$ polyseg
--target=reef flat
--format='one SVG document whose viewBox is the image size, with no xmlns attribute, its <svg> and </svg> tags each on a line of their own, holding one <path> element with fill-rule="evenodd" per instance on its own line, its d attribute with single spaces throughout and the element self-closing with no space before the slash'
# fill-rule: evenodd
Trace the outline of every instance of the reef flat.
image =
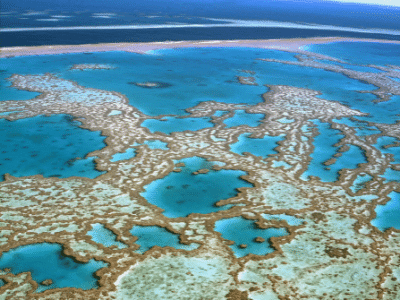
<svg viewBox="0 0 400 300">
<path fill-rule="evenodd" d="M 0 184 L 0 266 L 7 266 L 0 270 L 0 297 L 15 299 L 289 299 L 375 299 L 392 300 L 400 297 L 400 224 L 396 218 L 383 221 L 389 210 L 398 215 L 400 184 L 400 62 L 395 54 L 389 63 L 368 62 L 368 55 L 363 64 L 348 61 L 339 53 L 334 57 L 311 45 L 349 41 L 340 37 L 308 40 L 238 41 L 218 41 L 88 46 L 74 46 L 2 49 L 0 63 L 10 85 L 4 88 L 32 93 L 32 99 L 0 99 L 0 121 L 12 123 L 46 116 L 69 115 L 79 128 L 102 133 L 105 145 L 91 149 L 83 159 L 92 159 L 99 176 L 90 178 L 78 173 L 66 178 L 49 176 L 45 173 L 21 177 L 6 172 Z M 81 288 L 67 279 L 58 287 L 55 272 L 38 275 L 36 269 L 8 266 L 1 260 L 23 247 L 44 247 L 49 244 L 75 263 L 92 266 L 88 288 Z M 383 41 L 354 40 L 358 42 L 386 45 Z M 29 59 L 41 63 L 36 70 L 29 65 Z M 391 42 L 397 54 L 400 44 Z M 90 52 L 91 54 L 60 54 Z"/>
</svg>

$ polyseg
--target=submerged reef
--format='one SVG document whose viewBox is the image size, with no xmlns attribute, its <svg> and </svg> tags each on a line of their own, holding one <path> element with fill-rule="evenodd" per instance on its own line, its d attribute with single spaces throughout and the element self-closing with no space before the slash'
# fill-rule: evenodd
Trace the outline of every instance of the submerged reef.
<svg viewBox="0 0 400 300">
<path fill-rule="evenodd" d="M 104 145 L 88 147 L 91 141 L 74 139 L 57 129 L 48 139 L 62 139 L 66 144 L 82 150 L 81 159 L 58 162 L 66 167 L 90 158 L 97 176 L 89 176 L 86 172 L 54 177 L 51 172 L 41 174 L 4 172 L 4 180 L 0 182 L 0 298 L 11 299 L 263 299 L 271 300 L 326 299 L 370 299 L 392 300 L 400 298 L 400 227 L 398 223 L 400 183 L 395 172 L 400 172 L 400 119 L 399 112 L 400 82 L 390 78 L 400 78 L 399 66 L 386 65 L 363 66 L 382 71 L 372 73 L 368 69 L 346 68 L 349 64 L 337 58 L 298 49 L 295 56 L 286 52 L 274 57 L 294 57 L 286 61 L 271 58 L 272 50 L 255 49 L 257 54 L 241 67 L 237 65 L 226 71 L 233 87 L 259 95 L 258 103 L 242 94 L 243 101 L 218 101 L 218 92 L 193 100 L 194 106 L 186 108 L 184 98 L 179 98 L 185 110 L 179 115 L 167 114 L 151 116 L 136 108 L 124 94 L 70 79 L 78 73 L 104 74 L 104 80 L 109 80 L 108 72 L 117 72 L 122 68 L 115 59 L 111 65 L 106 59 L 95 64 L 73 61 L 65 70 L 70 73 L 15 73 L 8 78 L 12 89 L 35 92 L 33 99 L 0 101 L 0 122 L 16 125 L 43 119 L 69 118 L 79 132 L 92 131 Z M 8 265 L 8 255 L 30 247 L 53 247 L 58 259 L 82 266 L 93 266 L 84 274 L 91 282 L 79 285 L 62 284 L 63 268 L 48 273 L 36 264 Z M 310 75 L 325 74 L 335 79 L 331 90 L 314 90 L 312 86 L 290 85 L 297 80 L 283 75 L 276 83 L 268 71 L 273 64 L 276 78 L 294 67 Z M 152 73 L 142 79 L 124 77 L 130 88 L 170 98 L 177 96 L 157 78 L 151 79 Z M 197 59 L 204 49 L 190 49 L 182 52 L 188 61 Z M 42 132 L 26 130 L 18 138 L 40 139 Z M 228 48 L 225 56 L 242 57 L 247 49 L 233 50 Z M 210 77 L 220 75 L 214 70 L 215 56 L 210 65 L 198 63 L 210 68 Z M 369 90 L 351 90 L 353 86 L 374 87 Z M 162 53 L 165 62 L 170 58 L 167 51 Z M 52 268 L 51 261 L 43 261 L 45 267 Z M 9 135 L 9 144 L 19 140 Z M 136 101 L 147 101 L 138 93 Z M 86 72 L 73 72 L 69 69 L 90 70 Z M 136 59 L 150 59 L 153 53 Z M 187 77 L 182 84 L 190 83 L 192 79 Z"/>
</svg>

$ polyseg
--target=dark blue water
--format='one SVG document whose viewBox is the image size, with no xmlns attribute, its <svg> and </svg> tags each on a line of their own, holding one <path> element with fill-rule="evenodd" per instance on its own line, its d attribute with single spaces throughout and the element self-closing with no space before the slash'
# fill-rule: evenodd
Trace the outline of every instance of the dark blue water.
<svg viewBox="0 0 400 300">
<path fill-rule="evenodd" d="M 130 1 L 126 0 L 104 1 L 76 0 L 65 1 L 59 0 L 40 0 L 36 1 L 26 0 L 15 1 L 11 0 L 2 0 L 2 12 L 14 11 L 16 18 L 22 17 L 21 14 L 27 10 L 53 10 L 40 17 L 57 14 L 71 14 L 77 17 L 73 22 L 85 24 L 86 17 L 95 12 L 113 12 L 117 14 L 111 19 L 102 19 L 104 23 L 116 24 L 124 22 L 134 23 L 133 21 L 142 18 L 144 23 L 143 15 L 154 14 L 162 17 L 193 16 L 205 17 L 285 21 L 304 23 L 312 23 L 347 26 L 365 28 L 384 28 L 397 29 L 400 22 L 400 9 L 396 7 L 381 6 L 356 3 L 343 3 L 331 1 L 315 1 L 278 0 L 272 1 L 232 0 L 228 1 L 224 0 L 179 0 L 173 1 L 145 0 Z M 1 26 L 13 22 L 3 20 Z M 14 22 L 24 23 L 30 20 L 19 20 Z M 28 19 L 37 19 L 37 16 L 29 16 Z"/>
<path fill-rule="evenodd" d="M 0 181 L 3 180 L 3 176 L 6 172 L 16 177 L 36 175 L 38 174 L 47 177 L 59 177 L 63 178 L 75 176 L 94 178 L 104 173 L 95 169 L 94 157 L 85 158 L 87 154 L 105 147 L 104 138 L 99 131 L 90 131 L 86 129 L 79 128 L 80 122 L 76 121 L 70 115 L 53 115 L 49 117 L 40 116 L 12 121 L 8 121 L 4 119 L 0 119 L 0 134 L 1 138 L 0 161 Z"/>
<path fill-rule="evenodd" d="M 98 270 L 108 265 L 101 261 L 97 261 L 93 259 L 86 263 L 78 262 L 72 258 L 65 256 L 62 252 L 62 246 L 54 243 L 41 243 L 17 247 L 8 251 L 3 253 L 0 257 L 0 269 L 10 268 L 12 274 L 17 274 L 30 271 L 32 277 L 38 284 L 38 288 L 35 292 L 41 292 L 50 289 L 70 287 L 86 290 L 98 287 L 97 280 L 93 274 Z M 41 282 L 50 278 L 53 282 L 50 286 L 41 285 Z"/>
<path fill-rule="evenodd" d="M 137 42 L 172 41 L 191 40 L 224 40 L 247 39 L 267 39 L 290 38 L 328 37 L 333 36 L 352 37 L 378 39 L 399 40 L 399 36 L 383 34 L 375 34 L 348 32 L 326 30 L 279 28 L 251 28 L 239 27 L 217 28 L 184 28 L 162 29 L 151 29 L 131 30 L 127 29 L 111 30 L 107 29 L 101 30 L 80 30 L 46 31 L 14 32 L 2 32 L 2 47 L 29 46 L 52 45 L 72 45 L 85 44 L 108 43 Z"/>
</svg>

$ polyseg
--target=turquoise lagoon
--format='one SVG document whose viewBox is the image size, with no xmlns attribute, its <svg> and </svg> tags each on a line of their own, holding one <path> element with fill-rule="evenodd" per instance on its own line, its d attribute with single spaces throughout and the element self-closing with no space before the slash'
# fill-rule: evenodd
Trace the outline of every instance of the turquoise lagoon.
<svg viewBox="0 0 400 300">
<path fill-rule="evenodd" d="M 387 168 L 384 174 L 380 176 L 386 179 L 385 183 L 387 183 L 391 181 L 395 182 L 399 182 L 400 184 L 400 171 L 392 169 L 393 168 Z"/>
<path fill-rule="evenodd" d="M 0 288 L 5 285 L 5 281 L 1 279 L 0 280 Z"/>
<path fill-rule="evenodd" d="M 171 114 L 178 115 L 186 115 L 185 109 L 193 106 L 202 101 L 212 100 L 221 102 L 255 104 L 263 101 L 261 95 L 268 90 L 263 84 L 278 84 L 291 85 L 319 90 L 323 93 L 323 97 L 339 101 L 348 99 L 367 98 L 366 94 L 357 93 L 356 90 L 370 90 L 375 87 L 348 78 L 343 75 L 316 69 L 285 65 L 277 63 L 269 63 L 257 60 L 259 58 L 272 58 L 286 60 L 295 60 L 292 54 L 283 51 L 242 48 L 223 48 L 201 49 L 188 48 L 179 50 L 169 49 L 153 51 L 146 55 L 122 52 L 112 52 L 81 54 L 70 54 L 24 57 L 15 57 L 0 60 L 1 68 L 6 70 L 5 74 L 43 74 L 47 72 L 53 73 L 63 78 L 73 80 L 84 86 L 120 92 L 128 97 L 130 104 L 149 115 Z M 237 83 L 236 76 L 241 74 L 240 70 L 248 70 L 255 71 L 260 86 L 250 86 Z M 83 63 L 111 64 L 117 68 L 109 70 L 69 70 L 72 65 Z M 165 82 L 170 84 L 166 87 L 148 89 L 131 83 L 134 82 Z M 2 94 L 0 100 L 14 100 Z M 109 80 L 109 78 L 120 78 L 124 80 Z"/>
<path fill-rule="evenodd" d="M 391 163 L 400 164 L 400 146 L 388 147 L 384 147 L 393 144 L 400 143 L 400 140 L 394 137 L 382 136 L 377 139 L 377 143 L 374 146 L 379 149 L 382 153 L 387 154 L 391 154 L 393 157 L 393 162 Z"/>
<path fill-rule="evenodd" d="M 134 148 L 128 148 L 125 152 L 121 153 L 117 153 L 113 155 L 110 161 L 113 162 L 115 162 L 123 160 L 128 160 L 136 156 L 136 149 Z"/>
<path fill-rule="evenodd" d="M 135 143 L 131 146 L 134 147 L 142 145 L 146 145 L 151 149 L 153 149 L 168 150 L 167 143 L 159 140 L 148 140 L 140 144 Z M 111 162 L 115 162 L 123 160 L 128 160 L 136 156 L 136 149 L 134 148 L 128 148 L 125 152 L 119 153 L 117 153 L 112 156 Z"/>
<path fill-rule="evenodd" d="M 270 245 L 269 241 L 271 237 L 278 237 L 287 235 L 288 233 L 285 228 L 275 228 L 261 229 L 256 225 L 254 220 L 250 220 L 240 217 L 235 217 L 233 218 L 218 220 L 215 224 L 214 230 L 220 233 L 223 238 L 234 242 L 234 244 L 230 246 L 236 257 L 243 257 L 249 254 L 264 255 L 274 252 L 276 250 Z M 261 237 L 265 239 L 266 242 L 261 243 L 255 242 L 256 237 Z M 246 245 L 246 248 L 240 248 L 242 244 Z"/>
<path fill-rule="evenodd" d="M 142 254 L 150 249 L 155 246 L 162 247 L 171 247 L 182 250 L 190 251 L 198 248 L 200 244 L 192 243 L 188 245 L 180 243 L 179 235 L 170 232 L 164 228 L 156 226 L 134 226 L 130 231 L 130 233 L 138 238 L 135 243 L 141 247 L 134 252 Z"/>
<path fill-rule="evenodd" d="M 98 270 L 107 266 L 106 262 L 98 261 L 92 259 L 86 263 L 78 262 L 72 258 L 65 256 L 62 252 L 62 245 L 53 243 L 41 243 L 22 246 L 15 248 L 3 253 L 0 257 L 0 269 L 11 269 L 11 273 L 16 274 L 24 272 L 31 272 L 32 279 L 39 283 L 36 292 L 42 292 L 48 289 L 72 287 L 86 290 L 98 287 L 97 279 L 94 274 Z M 40 283 L 47 279 L 51 279 L 53 283 L 49 287 Z"/>
<path fill-rule="evenodd" d="M 356 131 L 356 135 L 360 137 L 363 136 L 367 136 L 381 133 L 381 132 L 376 126 L 372 126 L 368 124 L 368 122 L 363 120 L 359 120 L 355 118 L 342 118 L 340 119 L 333 119 L 333 123 L 344 124 L 352 128 Z"/>
<path fill-rule="evenodd" d="M 88 153 L 101 149 L 105 147 L 104 138 L 99 131 L 92 131 L 78 127 L 81 123 L 75 120 L 70 115 L 54 115 L 50 116 L 40 116 L 12 121 L 0 119 L 0 134 L 2 138 L 2 147 L 0 151 L 0 181 L 3 180 L 3 176 L 6 172 L 16 177 L 36 175 L 39 174 L 45 177 L 59 177 L 63 178 L 75 176 L 94 178 L 104 173 L 95 169 L 94 157 L 85 158 Z"/>
<path fill-rule="evenodd" d="M 307 180 L 310 175 L 319 177 L 321 181 L 328 182 L 335 182 L 338 178 L 338 172 L 344 168 L 351 169 L 355 169 L 359 164 L 367 162 L 363 150 L 357 146 L 349 145 L 349 150 L 343 152 L 341 156 L 336 158 L 336 162 L 328 166 L 324 165 L 325 162 L 334 157 L 340 147 L 334 146 L 345 136 L 338 130 L 332 129 L 330 123 L 325 123 L 318 120 L 313 120 L 314 124 L 316 124 L 319 134 L 314 137 L 313 144 L 315 148 L 313 153 L 311 155 L 311 161 L 306 172 L 303 173 L 302 178 L 303 179 Z"/>
<path fill-rule="evenodd" d="M 227 128 L 245 125 L 251 127 L 257 127 L 265 116 L 264 114 L 258 114 L 248 113 L 244 110 L 236 110 L 235 113 L 233 117 L 224 120 L 223 122 L 226 124 Z"/>
<path fill-rule="evenodd" d="M 365 188 L 366 184 L 374 178 L 371 175 L 367 174 L 359 174 L 354 181 L 351 187 L 350 188 L 354 194 L 361 190 Z"/>
<path fill-rule="evenodd" d="M 103 224 L 97 223 L 92 225 L 91 224 L 92 230 L 88 231 L 87 234 L 92 237 L 92 241 L 101 244 L 106 247 L 117 246 L 117 248 L 122 249 L 128 247 L 123 243 L 116 240 L 117 236 L 110 230 L 106 228 Z"/>
<path fill-rule="evenodd" d="M 374 146 L 378 149 L 384 154 L 390 154 L 392 157 L 392 164 L 400 164 L 400 146 L 395 144 L 400 143 L 399 139 L 393 137 L 383 136 L 382 136 L 377 139 L 377 142 Z M 396 182 L 400 182 L 400 171 L 394 169 L 390 167 L 388 168 L 387 168 L 385 172 L 381 177 L 385 178 L 387 183 L 388 182 L 392 181 Z M 396 145 L 388 148 L 384 147 L 389 145 Z"/>
<path fill-rule="evenodd" d="M 177 163 L 184 163 L 186 166 L 181 168 L 182 172 L 172 172 L 163 178 L 156 180 L 145 186 L 145 191 L 140 194 L 150 203 L 164 209 L 163 215 L 172 218 L 185 217 L 192 213 L 196 213 L 205 214 L 229 209 L 232 205 L 219 206 L 215 206 L 215 202 L 237 196 L 237 192 L 236 188 L 243 187 L 252 187 L 253 185 L 239 177 L 247 174 L 246 172 L 238 170 L 222 170 L 216 171 L 211 168 L 217 162 L 212 162 L 200 157 L 190 157 L 174 162 Z M 207 169 L 209 173 L 193 175 L 193 173 L 201 169 Z"/>
<path fill-rule="evenodd" d="M 231 151 L 241 155 L 246 152 L 250 153 L 256 156 L 260 156 L 264 158 L 271 155 L 278 153 L 274 149 L 279 146 L 278 142 L 283 140 L 285 138 L 282 136 L 265 136 L 262 138 L 250 138 L 251 133 L 243 133 L 238 137 L 238 141 L 235 143 L 230 145 L 230 149 Z"/>
<path fill-rule="evenodd" d="M 371 221 L 372 225 L 378 228 L 379 230 L 384 231 L 387 229 L 392 227 L 400 230 L 400 192 L 390 192 L 389 196 L 391 200 L 384 205 L 378 205 L 375 210 L 376 214 L 376 218 Z"/>
</svg>

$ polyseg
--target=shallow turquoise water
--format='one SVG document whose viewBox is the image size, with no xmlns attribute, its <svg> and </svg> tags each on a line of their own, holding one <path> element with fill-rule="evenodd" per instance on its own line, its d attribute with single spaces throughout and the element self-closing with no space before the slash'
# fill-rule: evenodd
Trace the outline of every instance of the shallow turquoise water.
<svg viewBox="0 0 400 300">
<path fill-rule="evenodd" d="M 315 146 L 313 153 L 311 153 L 311 161 L 309 164 L 308 169 L 302 176 L 306 178 L 311 175 L 318 176 L 321 180 L 326 182 L 333 181 L 337 180 L 337 174 L 334 172 L 330 172 L 327 167 L 322 164 L 334 156 L 337 153 L 338 147 L 334 146 L 337 143 L 345 136 L 338 130 L 332 129 L 330 124 L 322 122 L 318 120 L 313 120 L 314 124 L 316 124 L 319 134 L 314 137 L 313 145 Z"/>
<path fill-rule="evenodd" d="M 393 168 L 387 168 L 384 174 L 380 176 L 386 179 L 385 183 L 393 181 L 394 182 L 400 182 L 400 171 L 392 169 Z"/>
<path fill-rule="evenodd" d="M 132 148 L 130 148 L 125 151 L 126 152 L 121 153 L 117 153 L 113 155 L 111 160 L 109 161 L 114 162 L 124 160 L 128 160 L 134 157 L 135 157 L 136 153 L 136 149 Z"/>
<path fill-rule="evenodd" d="M 172 247 L 176 249 L 180 249 L 190 251 L 198 248 L 200 244 L 192 243 L 188 245 L 180 243 L 179 235 L 170 232 L 164 228 L 156 226 L 134 226 L 130 231 L 130 233 L 138 238 L 136 242 L 134 242 L 140 246 L 140 248 L 134 252 L 142 254 L 150 249 L 155 246 L 164 247 Z"/>
<path fill-rule="evenodd" d="M 234 115 L 233 117 L 226 119 L 223 121 L 226 125 L 227 128 L 244 125 L 251 127 L 257 127 L 260 123 L 260 121 L 266 116 L 263 114 L 258 114 L 248 113 L 244 110 L 237 110 Z"/>
<path fill-rule="evenodd" d="M 400 59 L 399 55 L 400 51 L 400 45 L 387 43 L 387 44 L 367 42 L 333 42 L 324 44 L 314 45 L 307 46 L 307 50 L 313 52 L 322 54 L 338 58 L 352 64 L 361 64 L 387 65 L 396 65 L 400 66 Z"/>
<path fill-rule="evenodd" d="M 347 64 L 340 63 L 327 60 L 317 60 L 323 63 L 340 66 L 351 70 L 362 72 L 380 73 L 384 72 L 378 69 L 366 66 L 355 65 Z"/>
<path fill-rule="evenodd" d="M 106 247 L 115 246 L 116 246 L 120 249 L 128 247 L 123 243 L 116 240 L 117 236 L 110 230 L 106 228 L 103 224 L 97 223 L 92 225 L 92 230 L 88 231 L 87 234 L 92 237 L 92 240 L 97 243 L 99 243 Z"/>
<path fill-rule="evenodd" d="M 385 148 L 384 146 L 390 145 L 400 141 L 399 139 L 392 137 L 384 136 L 377 138 L 377 143 L 373 146 L 379 149 L 382 153 L 388 154 L 392 154 L 393 156 L 393 162 L 391 163 L 400 164 L 400 147 L 398 146 Z"/>
<path fill-rule="evenodd" d="M 0 279 L 0 288 L 5 285 L 5 284 L 4 280 Z"/>
<path fill-rule="evenodd" d="M 113 162 L 124 160 L 128 160 L 136 156 L 136 149 L 134 148 L 128 148 L 125 152 L 119 153 L 114 154 L 111 159 L 110 161 Z M 142 145 L 146 145 L 151 149 L 155 149 L 168 150 L 167 143 L 159 140 L 146 140 L 143 144 L 139 144 L 135 143 L 135 144 L 131 146 L 134 147 Z"/>
<path fill-rule="evenodd" d="M 400 96 L 392 96 L 390 100 L 383 102 L 374 103 L 366 101 L 360 101 L 352 104 L 352 108 L 357 109 L 363 112 L 369 113 L 369 116 L 360 116 L 356 118 L 362 120 L 372 122 L 388 124 L 395 124 L 400 118 L 399 112 L 400 110 Z"/>
<path fill-rule="evenodd" d="M 272 237 L 277 237 L 289 234 L 285 228 L 272 228 L 264 229 L 258 228 L 254 221 L 245 219 L 241 217 L 234 217 L 234 218 L 218 220 L 215 224 L 214 230 L 220 233 L 223 238 L 234 242 L 234 244 L 229 246 L 233 251 L 236 257 L 242 257 L 250 254 L 261 255 L 265 255 L 274 251 L 275 250 L 268 241 Z M 255 242 L 254 239 L 258 237 L 263 237 L 266 241 L 262 243 Z M 248 246 L 245 248 L 240 248 L 241 243 Z"/>
<path fill-rule="evenodd" d="M 351 189 L 353 193 L 355 193 L 364 188 L 365 188 L 366 183 L 367 183 L 373 179 L 373 177 L 372 176 L 368 174 L 363 174 L 365 175 L 358 175 L 350 188 Z"/>
<path fill-rule="evenodd" d="M 149 148 L 154 150 L 155 149 L 166 150 L 170 149 L 167 147 L 168 143 L 160 141 L 161 140 L 148 140 L 143 143 L 143 144 L 148 146 Z"/>
<path fill-rule="evenodd" d="M 363 150 L 358 146 L 346 144 L 351 148 L 347 151 L 342 153 L 343 154 L 339 157 L 338 157 L 335 163 L 329 166 L 331 172 L 335 172 L 337 173 L 342 169 L 346 168 L 347 169 L 353 169 L 357 168 L 358 164 L 365 163 L 367 163 L 364 150 Z"/>
<path fill-rule="evenodd" d="M 367 122 L 355 119 L 345 118 L 341 118 L 340 120 L 338 119 L 333 119 L 333 122 L 340 124 L 344 124 L 355 129 L 357 136 L 365 136 L 382 133 L 381 132 L 376 126 L 369 126 Z"/>
<path fill-rule="evenodd" d="M 318 120 L 312 120 L 317 126 L 319 133 L 314 139 L 313 144 L 315 148 L 311 155 L 311 161 L 306 172 L 303 173 L 302 178 L 305 179 L 310 175 L 319 177 L 322 182 L 333 182 L 337 180 L 339 175 L 338 172 L 344 168 L 351 169 L 356 169 L 358 164 L 365 163 L 367 162 L 364 151 L 356 145 L 346 145 L 350 147 L 349 151 L 343 152 L 341 156 L 336 158 L 336 162 L 326 167 L 323 163 L 333 157 L 337 152 L 340 147 L 333 146 L 340 141 L 344 136 L 339 130 L 332 129 L 330 123 L 324 123 Z"/>
<path fill-rule="evenodd" d="M 400 78 L 392 77 L 388 77 L 391 79 L 395 81 L 400 82 Z"/>
<path fill-rule="evenodd" d="M 4 112 L 0 113 L 0 116 L 6 116 L 16 113 L 21 112 L 23 111 L 6 111 L 8 112 Z"/>
<path fill-rule="evenodd" d="M 89 153 L 101 149 L 105 147 L 104 138 L 99 131 L 92 131 L 78 127 L 81 123 L 73 120 L 72 116 L 66 115 L 53 115 L 49 117 L 45 116 L 40 116 L 12 121 L 8 121 L 4 119 L 0 119 L 0 132 L 2 147 L 0 151 L 0 180 L 3 180 L 3 174 L 8 173 L 16 177 L 36 175 L 39 174 L 45 177 L 59 177 L 63 178 L 72 176 L 76 176 L 94 178 L 104 173 L 95 169 L 94 157 L 84 158 Z M 77 160 L 74 158 L 82 158 Z"/>
<path fill-rule="evenodd" d="M 173 132 L 180 132 L 188 130 L 189 131 L 195 131 L 206 128 L 212 127 L 215 125 L 211 123 L 211 119 L 207 117 L 199 118 L 185 118 L 167 117 L 162 118 L 164 121 L 156 119 L 147 119 L 140 125 L 147 128 L 153 133 L 156 132 L 161 132 L 166 134 L 170 134 Z"/>
<path fill-rule="evenodd" d="M 396 229 L 400 229 L 400 193 L 396 192 L 391 192 L 388 196 L 392 199 L 384 205 L 378 205 L 375 210 L 376 214 L 376 218 L 371 221 L 372 225 L 378 228 L 379 230 L 384 231 L 389 228 L 392 227 Z"/>
<path fill-rule="evenodd" d="M 236 188 L 243 187 L 252 187 L 253 185 L 239 177 L 247 174 L 246 172 L 238 170 L 221 170 L 217 171 L 210 169 L 215 163 L 211 162 L 199 157 L 192 157 L 176 161 L 185 163 L 185 167 L 181 167 L 182 171 L 178 173 L 172 172 L 163 178 L 154 181 L 144 187 L 146 189 L 141 194 L 148 202 L 165 210 L 163 214 L 169 218 L 184 217 L 192 213 L 198 213 L 205 214 L 219 211 L 229 209 L 232 205 L 227 205 L 219 207 L 213 205 L 220 200 L 231 198 L 237 195 Z M 201 169 L 208 169 L 209 173 L 195 175 L 191 174 Z"/>
<path fill-rule="evenodd" d="M 279 146 L 277 142 L 284 140 L 284 136 L 265 136 L 261 139 L 257 138 L 250 138 L 251 133 L 243 133 L 238 137 L 238 141 L 235 143 L 230 145 L 230 150 L 238 154 L 243 155 L 244 152 L 248 152 L 256 156 L 266 157 L 269 155 L 279 153 L 273 149 Z"/>
<path fill-rule="evenodd" d="M 213 116 L 220 117 L 230 112 L 228 111 L 219 110 L 215 111 L 215 112 Z"/>
<path fill-rule="evenodd" d="M 62 245 L 53 243 L 41 243 L 17 247 L 8 251 L 3 253 L 0 257 L 0 269 L 10 268 L 12 274 L 18 274 L 24 272 L 31 272 L 32 277 L 39 285 L 36 292 L 42 292 L 48 289 L 71 287 L 78 288 L 85 290 L 96 288 L 98 287 L 97 280 L 94 276 L 94 272 L 108 265 L 104 262 L 92 259 L 86 263 L 82 263 L 78 262 L 73 259 L 62 254 Z M 46 279 L 51 279 L 54 283 L 49 286 L 39 284 Z"/>
<path fill-rule="evenodd" d="M 29 74 L 54 73 L 64 78 L 74 80 L 84 86 L 120 92 L 128 97 L 131 105 L 150 115 L 171 114 L 186 115 L 185 109 L 201 102 L 211 100 L 229 103 L 240 103 L 255 104 L 263 101 L 261 95 L 269 90 L 263 84 L 273 84 L 290 85 L 322 91 L 321 97 L 330 100 L 336 100 L 368 113 L 375 114 L 375 107 L 383 111 L 374 118 L 385 122 L 387 118 L 384 112 L 391 107 L 370 102 L 377 97 L 370 94 L 357 93 L 358 90 L 373 90 L 377 87 L 348 78 L 344 75 L 317 69 L 261 61 L 256 58 L 273 58 L 285 60 L 294 60 L 293 55 L 285 52 L 259 49 L 237 48 L 223 48 L 197 49 L 189 48 L 176 50 L 170 49 L 152 51 L 149 55 L 121 52 L 113 52 L 82 54 L 72 54 L 8 58 L 0 60 L 0 66 L 9 73 Z M 72 64 L 90 63 L 111 64 L 117 68 L 109 70 L 69 70 Z M 241 70 L 248 70 L 255 71 L 259 86 L 253 86 L 243 85 L 237 82 L 236 77 L 241 74 Z M 166 87 L 150 89 L 134 85 L 138 82 L 160 82 L 167 83 Z M 392 53 L 388 59 L 394 60 L 398 57 Z M 1 96 L 1 100 L 10 100 L 10 98 Z M 119 78 L 122 80 L 109 80 L 109 78 Z"/>
<path fill-rule="evenodd" d="M 4 59 L 0 59 L 0 91 L 1 89 L 0 97 L 0 101 L 9 100 L 29 100 L 41 94 L 34 92 L 19 90 L 11 87 L 11 82 L 5 79 L 10 77 L 14 72 L 14 68 L 13 63 L 9 60 Z"/>
<path fill-rule="evenodd" d="M 187 113 L 183 109 L 193 106 L 202 101 L 212 100 L 230 103 L 257 103 L 262 101 L 260 95 L 267 90 L 264 86 L 250 86 L 242 85 L 235 80 L 241 69 L 251 69 L 253 65 L 253 58 L 268 56 L 284 59 L 293 59 L 293 55 L 285 52 L 257 49 L 216 49 L 185 49 L 175 50 L 171 49 L 155 51 L 148 55 L 122 52 L 93 53 L 89 54 L 71 54 L 28 57 L 17 57 L 0 60 L 0 66 L 9 73 L 28 74 L 42 74 L 47 72 L 54 73 L 64 78 L 74 80 L 84 86 L 120 92 L 128 97 L 131 104 L 148 115 L 174 114 L 183 115 Z M 69 70 L 72 64 L 90 63 L 111 64 L 117 68 L 109 70 Z M 134 85 L 134 83 L 157 82 L 167 83 L 166 87 L 150 89 Z M 109 78 L 120 78 L 123 80 L 109 80 Z M 12 100 L 2 96 L 1 100 Z M 242 95 L 247 95 L 244 99 Z"/>
</svg>

